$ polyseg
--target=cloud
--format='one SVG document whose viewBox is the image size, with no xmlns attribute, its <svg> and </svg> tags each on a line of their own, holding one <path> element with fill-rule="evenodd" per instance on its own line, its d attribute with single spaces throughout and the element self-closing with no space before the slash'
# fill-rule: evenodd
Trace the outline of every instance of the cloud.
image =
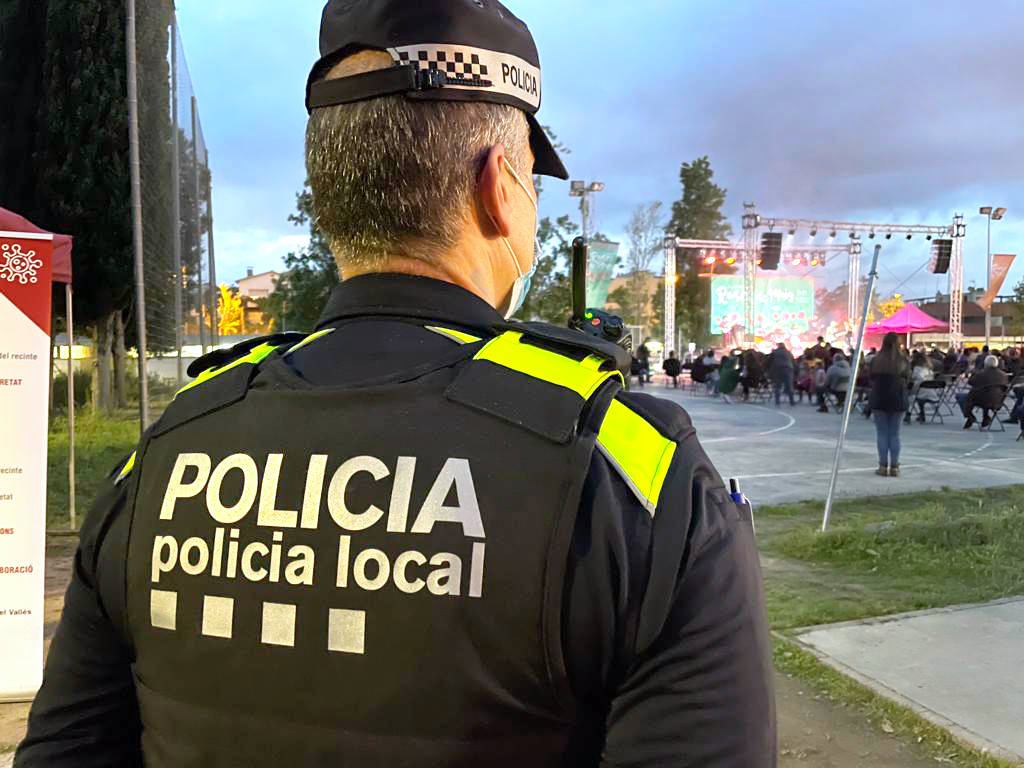
<svg viewBox="0 0 1024 768">
<path fill-rule="evenodd" d="M 1023 241 L 1024 183 L 1019 170 L 1024 151 L 1024 83 L 1019 76 L 1019 41 L 1024 35 L 1024 19 L 1015 0 L 991 0 L 982 12 L 955 0 L 866 1 L 848 4 L 787 0 L 686 0 L 634 0 L 628 4 L 597 0 L 509 0 L 509 5 L 534 30 L 544 67 L 544 101 L 540 116 L 572 150 L 567 163 L 574 178 L 605 181 L 608 189 L 596 197 L 596 219 L 601 230 L 620 238 L 632 208 L 644 202 L 677 199 L 679 163 L 709 154 L 719 183 L 729 190 L 727 209 L 737 233 L 743 200 L 755 200 L 764 214 L 866 221 L 943 224 L 959 211 L 968 215 L 967 282 L 984 283 L 986 242 L 979 204 L 1008 206 L 1009 218 L 993 227 L 993 250 L 1015 252 Z M 298 0 L 287 5 L 231 0 L 178 0 L 182 30 L 212 157 L 218 242 L 232 232 L 238 244 L 263 232 L 272 246 L 296 235 L 286 218 L 302 180 L 303 85 L 314 58 L 321 0 Z M 926 243 L 885 242 L 881 291 L 900 285 L 928 258 Z M 541 202 L 544 215 L 579 214 L 565 183 L 549 181 Z M 934 293 L 937 279 L 921 272 L 900 289 L 907 295 Z M 248 241 L 247 253 L 280 257 L 267 246 Z M 1007 278 L 1008 287 L 1024 277 L 1024 257 Z M 829 283 L 843 278 L 842 267 L 826 270 Z"/>
</svg>

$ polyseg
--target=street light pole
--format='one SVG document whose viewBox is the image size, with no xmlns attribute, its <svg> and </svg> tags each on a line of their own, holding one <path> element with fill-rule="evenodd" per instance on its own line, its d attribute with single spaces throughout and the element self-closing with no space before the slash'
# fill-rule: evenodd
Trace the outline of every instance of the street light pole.
<svg viewBox="0 0 1024 768">
<path fill-rule="evenodd" d="M 580 204 L 582 219 L 582 233 L 584 240 L 589 242 L 590 238 L 590 198 L 593 193 L 602 192 L 605 188 L 605 184 L 601 182 L 593 182 L 589 183 L 579 180 L 573 180 L 570 184 L 570 196 L 582 198 Z"/>
<path fill-rule="evenodd" d="M 986 291 L 991 291 L 992 287 L 992 259 L 991 236 L 991 224 L 993 220 L 1000 221 L 1005 214 L 1007 209 L 1002 207 L 983 206 L 979 210 L 979 214 L 987 216 L 987 260 Z M 985 346 L 989 348 L 991 341 L 991 304 L 986 308 L 985 315 Z"/>
</svg>

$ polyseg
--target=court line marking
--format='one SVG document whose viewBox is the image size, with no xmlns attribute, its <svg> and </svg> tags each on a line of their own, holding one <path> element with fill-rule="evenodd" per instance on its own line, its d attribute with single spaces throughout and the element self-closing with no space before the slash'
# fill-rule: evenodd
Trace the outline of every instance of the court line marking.
<svg viewBox="0 0 1024 768">
<path fill-rule="evenodd" d="M 747 439 L 775 434 L 791 428 L 796 424 L 796 419 L 789 414 L 774 410 L 763 406 L 753 405 L 748 405 L 747 407 L 759 409 L 775 415 L 782 416 L 788 419 L 788 423 L 783 426 L 777 428 L 748 435 L 738 435 L 701 440 L 701 444 L 708 444 L 719 443 L 738 440 L 742 438 Z"/>
</svg>

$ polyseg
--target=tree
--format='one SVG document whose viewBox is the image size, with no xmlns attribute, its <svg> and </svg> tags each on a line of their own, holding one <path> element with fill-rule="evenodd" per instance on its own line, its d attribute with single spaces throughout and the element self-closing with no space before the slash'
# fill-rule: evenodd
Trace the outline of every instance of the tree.
<svg viewBox="0 0 1024 768">
<path fill-rule="evenodd" d="M 219 286 L 218 307 L 218 335 L 224 337 L 242 334 L 243 316 L 243 305 L 241 297 L 227 285 L 223 284 Z"/>
<path fill-rule="evenodd" d="M 726 198 L 726 190 L 713 182 L 714 175 L 708 157 L 704 156 L 689 163 L 683 163 L 680 170 L 681 199 L 672 204 L 672 215 L 666 231 L 677 238 L 692 239 L 723 240 L 731 237 L 732 231 L 722 211 Z M 710 333 L 708 316 L 710 311 L 710 280 L 700 276 L 705 270 L 698 251 L 687 249 L 676 252 L 678 281 L 676 292 L 676 323 L 683 337 L 702 345 Z"/>
<path fill-rule="evenodd" d="M 878 301 L 879 309 L 884 319 L 890 317 L 900 311 L 906 305 L 902 299 L 902 295 L 898 293 L 894 293 L 890 298 Z"/>
<path fill-rule="evenodd" d="M 569 216 L 563 216 L 553 221 L 546 217 L 541 220 L 538 232 L 540 251 L 534 256 L 537 260 L 537 269 L 532 282 L 531 289 L 522 308 L 516 315 L 520 319 L 545 322 L 565 326 L 571 313 L 571 277 L 569 273 L 571 264 L 572 242 L 579 230 Z"/>
<path fill-rule="evenodd" d="M 278 330 L 297 330 L 310 331 L 316 326 L 319 316 L 339 278 L 337 266 L 326 239 L 317 226 L 313 209 L 313 197 L 308 185 L 296 195 L 296 213 L 289 215 L 289 221 L 298 226 L 309 226 L 310 242 L 306 247 L 286 255 L 284 259 L 286 271 L 278 281 L 276 289 L 266 300 L 266 311 L 279 320 L 276 324 Z"/>
<path fill-rule="evenodd" d="M 625 295 L 618 295 L 613 299 L 624 311 L 624 315 L 635 325 L 647 328 L 651 323 L 650 305 L 652 296 L 650 274 L 652 263 L 662 249 L 663 235 L 664 231 L 661 223 L 662 215 L 662 204 L 656 201 L 637 206 L 632 213 L 627 229 L 629 241 L 626 262 L 628 269 L 628 277 Z"/>
<path fill-rule="evenodd" d="M 1010 331 L 1013 336 L 1024 336 L 1024 278 L 1014 288 L 1013 313 L 1010 324 Z"/>
</svg>

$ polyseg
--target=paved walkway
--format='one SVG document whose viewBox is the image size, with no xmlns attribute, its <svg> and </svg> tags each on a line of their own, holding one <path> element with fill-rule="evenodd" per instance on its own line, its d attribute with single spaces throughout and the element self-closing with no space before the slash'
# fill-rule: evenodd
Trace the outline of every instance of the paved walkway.
<svg viewBox="0 0 1024 768">
<path fill-rule="evenodd" d="M 1024 760 L 1024 630 L 1024 597 L 977 605 L 948 608 L 816 628 L 798 634 L 799 641 L 832 665 L 891 698 L 896 699 L 976 745 L 1012 760 Z"/>
<path fill-rule="evenodd" d="M 703 445 L 724 478 L 739 477 L 743 489 L 756 505 L 825 498 L 841 419 L 837 413 L 822 414 L 806 404 L 776 408 L 772 405 L 726 404 L 719 399 L 691 395 L 656 384 L 638 390 L 677 401 L 690 413 Z M 885 479 L 874 474 L 877 464 L 874 425 L 855 411 L 851 418 L 838 488 L 841 497 L 904 493 L 948 487 L 963 488 L 1024 484 L 1024 442 L 1014 442 L 1019 429 L 1009 424 L 1006 432 L 963 431 L 963 418 L 946 417 L 946 425 L 913 423 L 902 427 L 903 454 L 901 459 L 903 477 Z"/>
</svg>

